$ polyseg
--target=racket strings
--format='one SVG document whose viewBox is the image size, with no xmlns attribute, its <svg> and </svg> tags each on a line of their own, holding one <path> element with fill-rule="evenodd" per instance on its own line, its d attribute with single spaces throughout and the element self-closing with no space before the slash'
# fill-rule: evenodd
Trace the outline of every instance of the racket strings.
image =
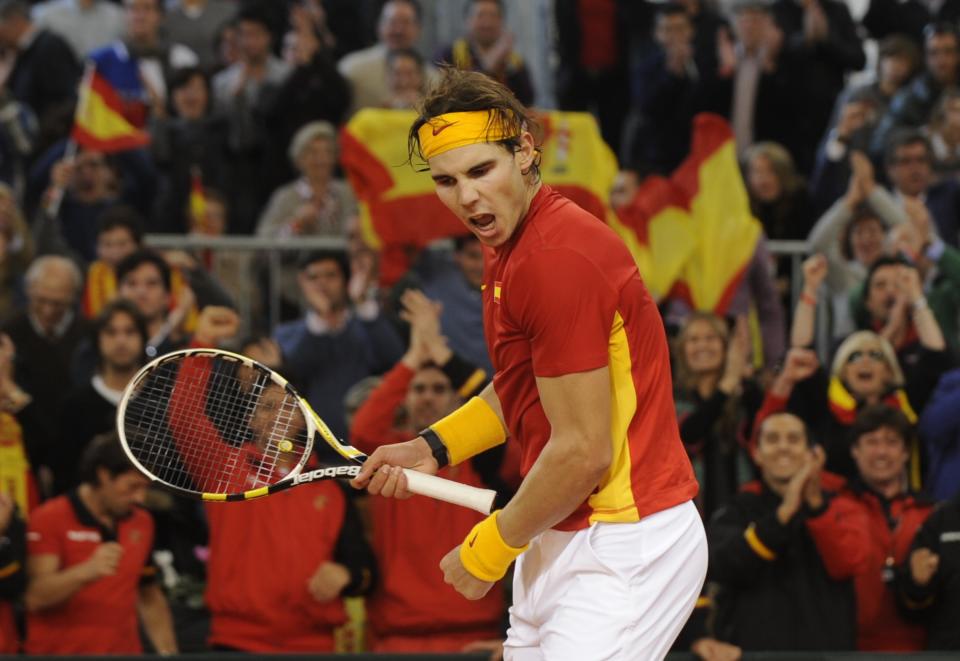
<svg viewBox="0 0 960 661">
<path fill-rule="evenodd" d="M 269 371 L 215 355 L 178 356 L 159 365 L 141 379 L 128 403 L 123 422 L 127 444 L 135 458 L 146 470 L 165 483 L 188 491 L 221 494 L 238 493 L 276 483 L 304 459 L 307 448 L 307 426 L 295 394 L 273 381 Z"/>
</svg>

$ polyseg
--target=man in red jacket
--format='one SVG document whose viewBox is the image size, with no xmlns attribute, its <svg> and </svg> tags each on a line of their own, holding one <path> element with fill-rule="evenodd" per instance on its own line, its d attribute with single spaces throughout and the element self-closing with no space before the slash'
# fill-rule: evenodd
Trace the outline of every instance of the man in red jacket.
<svg viewBox="0 0 960 661">
<path fill-rule="evenodd" d="M 858 469 L 858 476 L 852 480 L 838 498 L 862 512 L 869 525 L 868 562 L 864 572 L 857 575 L 854 582 L 857 600 L 857 648 L 866 651 L 919 651 L 925 648 L 925 631 L 922 625 L 905 621 L 898 612 L 894 590 L 895 568 L 906 559 L 916 532 L 932 511 L 932 505 L 910 492 L 906 476 L 910 442 L 913 436 L 912 426 L 902 412 L 883 405 L 876 405 L 864 409 L 858 416 L 851 430 L 852 447 L 851 452 Z"/>
<path fill-rule="evenodd" d="M 409 500 L 374 498 L 369 500 L 374 548 L 381 576 L 380 584 L 366 604 L 371 630 L 370 649 L 375 652 L 459 652 L 472 643 L 502 638 L 501 624 L 505 604 L 500 584 L 468 608 L 453 588 L 445 583 L 437 565 L 450 546 L 458 543 L 483 517 L 474 511 L 416 495 Z M 456 409 L 463 387 L 477 389 L 485 383 L 481 369 L 479 382 L 476 369 L 452 353 L 439 333 L 439 318 L 431 303 L 417 290 L 409 290 L 404 294 L 405 316 L 412 324 L 410 348 L 355 413 L 350 436 L 354 446 L 368 453 L 380 445 L 401 442 Z M 473 486 L 488 488 L 473 461 L 441 470 L 438 475 Z M 406 414 L 403 424 L 396 426 L 397 412 L 402 406 Z"/>
</svg>

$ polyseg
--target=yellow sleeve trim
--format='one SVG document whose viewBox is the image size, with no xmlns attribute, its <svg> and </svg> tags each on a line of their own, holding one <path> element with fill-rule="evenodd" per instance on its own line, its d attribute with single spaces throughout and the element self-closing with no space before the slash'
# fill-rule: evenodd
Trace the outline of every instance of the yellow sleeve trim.
<svg viewBox="0 0 960 661">
<path fill-rule="evenodd" d="M 0 579 L 6 578 L 17 573 L 21 568 L 19 561 L 15 561 L 1 568 L 0 569 Z"/>
<path fill-rule="evenodd" d="M 761 558 L 768 561 L 772 561 L 776 559 L 777 555 L 760 540 L 755 531 L 755 524 L 751 523 L 746 530 L 744 534 L 745 539 L 752 550 Z"/>
</svg>

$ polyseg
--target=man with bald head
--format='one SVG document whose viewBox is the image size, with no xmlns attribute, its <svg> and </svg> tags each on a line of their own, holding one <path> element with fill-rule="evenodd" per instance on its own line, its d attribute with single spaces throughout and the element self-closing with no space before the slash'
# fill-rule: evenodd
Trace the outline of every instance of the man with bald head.
<svg viewBox="0 0 960 661">
<path fill-rule="evenodd" d="M 43 437 L 25 439 L 28 445 L 35 447 L 46 444 L 53 434 L 54 414 L 63 396 L 71 387 L 69 367 L 74 349 L 86 333 L 86 326 L 75 307 L 83 283 L 81 271 L 71 260 L 61 256 L 45 255 L 33 260 L 25 275 L 27 303 L 26 309 L 5 323 L 2 329 L 10 338 L 16 348 L 14 363 L 15 381 L 31 397 L 37 411 L 44 412 L 40 418 L 41 426 L 32 433 Z"/>
</svg>

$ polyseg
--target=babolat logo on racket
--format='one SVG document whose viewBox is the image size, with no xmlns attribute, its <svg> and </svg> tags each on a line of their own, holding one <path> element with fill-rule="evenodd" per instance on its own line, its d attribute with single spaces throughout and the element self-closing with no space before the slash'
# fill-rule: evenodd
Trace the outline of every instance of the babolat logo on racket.
<svg viewBox="0 0 960 661">
<path fill-rule="evenodd" d="M 332 467 L 317 469 L 295 476 L 293 480 L 294 484 L 298 484 L 315 481 L 319 479 L 341 477 L 354 477 L 358 475 L 361 469 L 360 465 L 348 466 Z"/>
</svg>

